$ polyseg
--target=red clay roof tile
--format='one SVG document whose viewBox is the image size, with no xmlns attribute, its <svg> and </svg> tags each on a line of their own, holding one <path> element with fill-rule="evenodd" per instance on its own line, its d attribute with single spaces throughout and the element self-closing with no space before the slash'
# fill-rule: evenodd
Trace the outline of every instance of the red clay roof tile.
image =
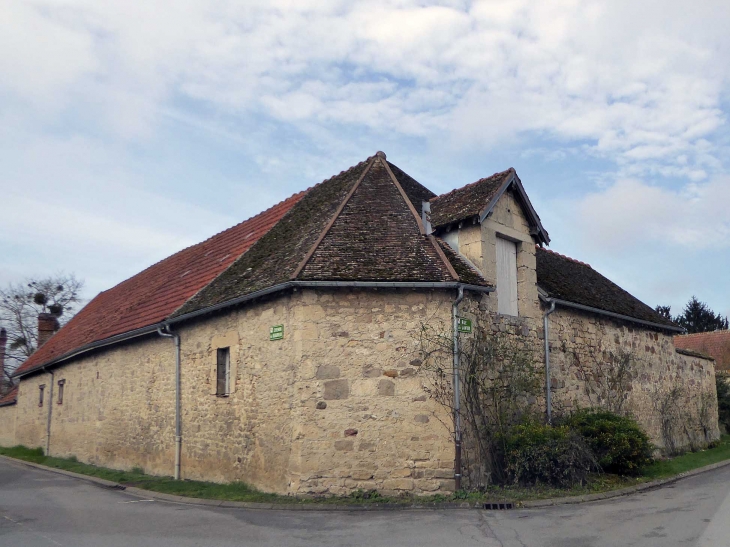
<svg viewBox="0 0 730 547">
<path fill-rule="evenodd" d="M 19 389 L 19 386 L 15 386 L 12 390 L 0 398 L 0 407 L 4 406 L 8 406 L 17 403 L 17 397 Z"/>
<path fill-rule="evenodd" d="M 674 341 L 675 347 L 683 349 L 696 351 L 714 357 L 717 370 L 730 371 L 730 330 L 720 330 L 718 331 L 688 334 L 675 336 Z"/>
<path fill-rule="evenodd" d="M 16 374 L 22 374 L 81 347 L 113 336 L 149 326 L 164 320 L 228 267 L 276 224 L 307 192 L 303 191 L 263 212 L 196 245 L 187 248 L 159 262 L 112 288 L 99 294 L 17 369 Z"/>
</svg>

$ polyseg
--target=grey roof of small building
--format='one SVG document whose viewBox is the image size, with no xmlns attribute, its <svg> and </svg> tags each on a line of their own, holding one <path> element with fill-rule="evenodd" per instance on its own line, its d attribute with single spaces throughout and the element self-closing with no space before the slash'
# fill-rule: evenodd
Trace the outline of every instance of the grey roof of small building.
<svg viewBox="0 0 730 547">
<path fill-rule="evenodd" d="M 660 315 L 653 309 L 602 275 L 587 264 L 546 249 L 537 247 L 536 256 L 537 284 L 550 297 L 657 324 L 677 328 L 676 324 Z"/>
</svg>

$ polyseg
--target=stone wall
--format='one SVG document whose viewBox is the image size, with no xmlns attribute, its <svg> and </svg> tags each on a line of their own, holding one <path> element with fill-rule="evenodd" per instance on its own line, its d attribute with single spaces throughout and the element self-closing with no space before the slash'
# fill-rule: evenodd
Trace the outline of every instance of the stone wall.
<svg viewBox="0 0 730 547">
<path fill-rule="evenodd" d="M 51 383 L 51 374 L 37 374 L 31 377 L 22 379 L 19 385 L 16 407 L 16 443 L 32 448 L 45 448 L 46 430 L 48 410 L 48 390 Z M 39 406 L 39 386 L 44 386 L 44 406 Z"/>
<path fill-rule="evenodd" d="M 422 321 L 449 327 L 452 292 L 304 290 L 181 326 L 182 398 L 182 478 L 216 481 L 244 481 L 266 491 L 294 494 L 343 494 L 359 488 L 395 493 L 449 491 L 453 489 L 453 442 L 442 420 L 451 418 L 425 396 L 417 369 L 416 342 Z M 45 447 L 47 405 L 52 404 L 51 456 L 75 456 L 81 461 L 118 469 L 140 467 L 151 474 L 172 475 L 174 458 L 174 353 L 172 340 L 151 335 L 91 354 L 54 370 L 54 377 L 43 373 L 22 379 L 18 402 L 17 442 L 32 447 Z M 218 347 L 230 347 L 232 382 L 229 396 L 215 396 L 215 360 Z M 269 341 L 269 327 L 284 324 L 284 340 Z M 46 385 L 44 406 L 38 407 L 38 385 Z M 63 404 L 57 402 L 59 380 L 65 381 Z M 54 384 L 53 400 L 48 400 L 50 383 Z"/>
<path fill-rule="evenodd" d="M 715 397 L 714 368 L 712 361 L 676 354 L 671 336 L 656 330 L 602 316 L 559 307 L 550 317 L 550 338 L 554 413 L 568 412 L 577 407 L 606 406 L 606 401 L 597 399 L 599 369 L 606 370 L 612 355 L 631 354 L 633 362 L 625 409 L 633 414 L 646 429 L 655 444 L 664 448 L 662 413 L 656 403 L 678 386 L 682 386 L 680 411 L 673 414 L 674 427 L 679 447 L 687 447 L 717 438 L 719 434 L 716 424 L 717 406 L 710 401 Z M 538 299 L 534 241 L 530 235 L 528 221 L 520 205 L 511 193 L 507 192 L 498 200 L 491 215 L 480 225 L 461 226 L 458 230 L 458 250 L 481 270 L 486 279 L 496 282 L 496 237 L 506 237 L 518 243 L 518 317 L 497 314 L 497 291 L 489 296 L 471 296 L 461 304 L 461 314 L 492 333 L 518 337 L 530 347 L 540 366 L 544 366 L 544 337 L 542 319 L 546 309 Z"/>
<path fill-rule="evenodd" d="M 606 392 L 610 377 L 616 378 L 620 357 L 628 359 L 629 375 L 623 391 L 626 397 L 623 408 L 639 421 L 657 446 L 666 447 L 662 427 L 662 415 L 666 416 L 667 409 L 662 410 L 661 404 L 672 390 L 679 388 L 675 412 L 668 418 L 677 423 L 673 425 L 679 448 L 698 445 L 718 438 L 714 363 L 710 360 L 683 355 L 676 352 L 671 335 L 593 314 L 560 308 L 550 316 L 551 372 L 555 409 L 569 411 L 578 407 L 611 406 L 617 397 Z"/>
<path fill-rule="evenodd" d="M 16 445 L 15 433 L 16 419 L 16 405 L 9 405 L 0 407 L 0 446 L 4 447 L 8 447 Z"/>
<path fill-rule="evenodd" d="M 453 443 L 448 429 L 442 422 L 451 422 L 448 413 L 427 397 L 423 389 L 423 377 L 417 373 L 419 365 L 417 342 L 422 322 L 444 330 L 450 328 L 452 291 L 414 292 L 374 291 L 337 291 L 323 292 L 305 291 L 298 313 L 308 327 L 301 332 L 301 375 L 296 384 L 298 430 L 293 434 L 291 492 L 343 494 L 358 488 L 394 492 L 407 491 L 419 493 L 453 490 Z"/>
<path fill-rule="evenodd" d="M 155 336 L 133 341 L 94 353 L 53 370 L 54 374 L 42 373 L 21 380 L 17 406 L 18 410 L 16 438 L 20 445 L 45 448 L 48 405 L 52 407 L 50 454 L 63 457 L 75 456 L 84 462 L 121 469 L 138 466 L 156 474 L 170 475 L 173 471 L 174 409 L 174 355 L 171 341 Z M 63 402 L 58 402 L 58 383 L 65 380 Z M 43 407 L 39 406 L 39 385 L 45 385 Z M 53 382 L 53 398 L 49 390 Z"/>
</svg>

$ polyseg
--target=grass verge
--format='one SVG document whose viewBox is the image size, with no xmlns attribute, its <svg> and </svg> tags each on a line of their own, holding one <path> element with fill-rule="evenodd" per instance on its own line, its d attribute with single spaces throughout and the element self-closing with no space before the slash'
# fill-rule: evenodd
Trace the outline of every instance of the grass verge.
<svg viewBox="0 0 730 547">
<path fill-rule="evenodd" d="M 671 459 L 663 460 L 657 460 L 651 465 L 644 469 L 643 475 L 650 480 L 666 478 L 701 467 L 730 459 L 730 435 L 723 435 L 720 439 L 715 447 L 695 452 L 689 452 Z"/>
<path fill-rule="evenodd" d="M 114 470 L 82 463 L 73 458 L 46 457 L 40 449 L 31 449 L 21 446 L 0 449 L 0 454 L 21 460 L 108 480 L 127 486 L 133 486 L 152 491 L 186 497 L 232 501 L 287 504 L 309 504 L 313 503 L 338 504 L 389 504 L 406 505 L 414 503 L 427 504 L 446 502 L 468 501 L 474 503 L 482 501 L 508 501 L 515 502 L 601 493 L 672 476 L 707 465 L 730 459 L 730 435 L 724 435 L 714 448 L 686 454 L 667 460 L 658 461 L 647 467 L 640 477 L 623 477 L 606 474 L 593 475 L 587 484 L 568 489 L 561 489 L 545 486 L 525 487 L 513 486 L 488 488 L 485 492 L 475 493 L 458 492 L 452 495 L 409 496 L 387 497 L 374 492 L 358 491 L 346 497 L 299 498 L 261 492 L 242 482 L 222 484 L 188 480 L 176 481 L 170 477 L 146 475 L 140 468 L 129 471 Z"/>
</svg>

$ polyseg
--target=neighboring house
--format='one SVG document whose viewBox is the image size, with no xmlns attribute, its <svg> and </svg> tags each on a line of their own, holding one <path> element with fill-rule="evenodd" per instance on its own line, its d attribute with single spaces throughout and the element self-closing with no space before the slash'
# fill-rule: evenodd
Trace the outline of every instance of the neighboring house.
<svg viewBox="0 0 730 547">
<path fill-rule="evenodd" d="M 513 168 L 439 197 L 378 154 L 240 224 L 171 256 L 96 297 L 17 370 L 20 386 L 13 412 L 15 443 L 43 447 L 52 454 L 115 468 L 143 467 L 146 472 L 215 481 L 245 481 L 263 490 L 291 494 L 344 494 L 359 488 L 395 492 L 446 492 L 454 489 L 454 443 L 448 428 L 449 412 L 424 393 L 417 340 L 423 322 L 451 335 L 454 308 L 477 328 L 506 333 L 533 347 L 537 361 L 544 362 L 544 317 L 547 313 L 552 395 L 560 407 L 589 406 L 586 383 L 612 354 L 623 351 L 635 356 L 627 405 L 661 446 L 661 419 L 654 401 L 680 382 L 692 404 L 715 391 L 712 360 L 676 353 L 671 337 L 681 329 L 584 264 L 542 248 L 551 241 Z M 710 426 L 704 437 L 718 437 L 716 407 L 708 407 Z M 699 409 L 687 407 L 684 415 L 697 418 Z"/>
<path fill-rule="evenodd" d="M 16 415 L 14 406 L 17 401 L 18 386 L 16 386 L 0 397 L 0 446 L 12 446 L 16 444 L 15 439 L 15 429 Z"/>
<path fill-rule="evenodd" d="M 676 347 L 701 353 L 712 357 L 715 361 L 716 370 L 725 374 L 730 374 L 730 330 L 717 330 L 717 331 L 680 335 L 674 337 L 674 343 Z"/>
</svg>

